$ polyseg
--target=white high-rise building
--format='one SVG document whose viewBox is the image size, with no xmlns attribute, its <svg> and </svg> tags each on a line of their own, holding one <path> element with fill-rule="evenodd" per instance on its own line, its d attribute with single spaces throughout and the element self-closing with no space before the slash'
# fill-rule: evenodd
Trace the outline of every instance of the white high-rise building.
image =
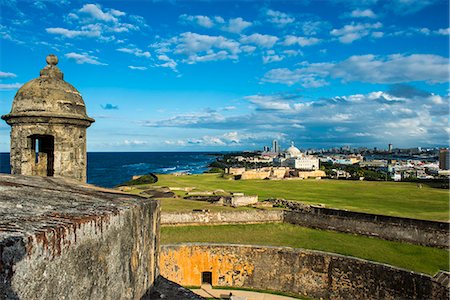
<svg viewBox="0 0 450 300">
<path fill-rule="evenodd" d="M 280 153 L 280 148 L 277 140 L 273 140 L 272 145 L 272 152 L 274 153 L 278 153 L 276 154 Z"/>
</svg>

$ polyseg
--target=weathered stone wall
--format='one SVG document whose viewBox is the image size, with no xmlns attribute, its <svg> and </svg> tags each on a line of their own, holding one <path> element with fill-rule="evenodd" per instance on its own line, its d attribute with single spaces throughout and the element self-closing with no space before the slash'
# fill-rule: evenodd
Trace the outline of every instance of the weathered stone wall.
<svg viewBox="0 0 450 300">
<path fill-rule="evenodd" d="M 87 164 L 86 145 L 86 126 L 72 124 L 69 126 L 63 123 L 58 124 L 47 119 L 48 123 L 44 122 L 40 123 L 25 123 L 13 125 L 11 129 L 11 147 L 10 151 L 11 171 L 12 174 L 30 175 L 38 175 L 33 172 L 35 164 L 35 152 L 31 147 L 31 140 L 29 137 L 33 135 L 48 135 L 54 137 L 54 177 L 58 176 L 76 179 L 86 183 L 86 168 Z M 36 122 L 38 118 L 32 118 Z"/>
<path fill-rule="evenodd" d="M 283 222 L 283 210 L 244 210 L 242 211 L 207 212 L 170 213 L 164 212 L 161 215 L 161 225 L 202 225 L 225 224 L 245 224 L 266 223 Z"/>
<path fill-rule="evenodd" d="M 310 207 L 301 211 L 285 211 L 284 222 L 312 228 L 332 230 L 363 235 L 372 236 L 388 240 L 408 242 L 410 243 L 447 249 L 449 246 L 449 223 L 387 216 L 362 213 L 318 207 Z"/>
<path fill-rule="evenodd" d="M 233 195 L 230 197 L 225 197 L 224 202 L 224 203 L 234 207 L 245 206 L 247 206 L 255 204 L 258 202 L 258 196 L 250 195 Z"/>
<path fill-rule="evenodd" d="M 159 202 L 61 179 L 46 177 L 13 176 L 0 173 L 0 299 L 140 299 L 153 285 L 158 274 L 159 248 Z"/>
<path fill-rule="evenodd" d="M 160 256 L 160 269 L 161 275 L 181 285 L 194 286 L 200 286 L 202 272 L 212 272 L 212 280 L 213 286 L 227 286 L 278 291 L 296 295 L 316 298 L 337 299 L 448 299 L 449 293 L 447 288 L 429 276 L 389 266 L 355 258 L 317 251 L 279 247 L 236 245 L 198 244 L 187 244 L 183 245 L 163 245 Z"/>
</svg>

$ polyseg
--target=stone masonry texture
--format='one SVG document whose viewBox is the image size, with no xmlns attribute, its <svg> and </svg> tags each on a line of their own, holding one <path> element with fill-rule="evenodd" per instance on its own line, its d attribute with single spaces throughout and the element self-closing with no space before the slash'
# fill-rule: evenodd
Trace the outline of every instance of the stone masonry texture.
<svg viewBox="0 0 450 300">
<path fill-rule="evenodd" d="M 302 297 L 330 299 L 429 299 L 449 299 L 448 287 L 429 276 L 385 265 L 351 257 L 317 251 L 279 247 L 240 245 L 204 244 L 167 245 L 162 246 L 160 257 L 160 271 L 161 275 L 172 281 L 185 286 L 197 286 L 201 284 L 202 272 L 212 272 L 212 285 L 222 287 L 236 287 L 277 291 L 291 294 Z"/>
<path fill-rule="evenodd" d="M 159 224 L 159 202 L 83 184 L 77 181 L 59 178 L 0 174 L 0 299 L 139 299 L 151 289 L 158 274 Z"/>
</svg>

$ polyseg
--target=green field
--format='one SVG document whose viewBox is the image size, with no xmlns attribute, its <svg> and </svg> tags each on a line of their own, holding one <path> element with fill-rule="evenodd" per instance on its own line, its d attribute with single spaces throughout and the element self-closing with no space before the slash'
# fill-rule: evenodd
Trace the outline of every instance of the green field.
<svg viewBox="0 0 450 300">
<path fill-rule="evenodd" d="M 327 207 L 378 214 L 433 220 L 449 221 L 449 190 L 434 188 L 424 185 L 419 189 L 415 183 L 394 182 L 356 181 L 331 180 L 227 180 L 220 177 L 216 174 L 203 174 L 201 175 L 187 175 L 183 176 L 165 175 L 158 175 L 159 180 L 155 185 L 159 186 L 180 187 L 195 187 L 197 191 L 210 191 L 221 189 L 231 192 L 241 192 L 252 195 L 258 195 L 261 200 L 269 198 L 283 198 L 289 200 L 299 201 L 310 204 L 322 204 Z M 179 209 L 189 209 L 200 204 L 181 202 L 187 200 L 169 200 L 173 202 L 163 203 L 163 210 L 172 211 Z"/>
<path fill-rule="evenodd" d="M 245 244 L 283 246 L 318 250 L 362 258 L 432 275 L 441 270 L 449 270 L 449 252 L 445 250 L 403 243 L 389 241 L 368 237 L 330 231 L 311 229 L 288 224 L 258 224 L 256 225 L 229 225 L 207 226 L 188 226 L 162 227 L 161 232 L 162 244 L 197 242 Z"/>
</svg>

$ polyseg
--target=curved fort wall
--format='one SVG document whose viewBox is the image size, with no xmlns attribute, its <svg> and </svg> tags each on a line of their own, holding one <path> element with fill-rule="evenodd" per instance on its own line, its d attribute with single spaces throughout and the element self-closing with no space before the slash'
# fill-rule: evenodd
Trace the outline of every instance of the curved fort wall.
<svg viewBox="0 0 450 300">
<path fill-rule="evenodd" d="M 429 276 L 389 266 L 360 259 L 316 251 L 278 247 L 239 245 L 200 244 L 186 244 L 182 245 L 165 245 L 161 247 L 160 260 L 160 271 L 161 275 L 179 284 L 186 286 L 199 286 L 202 282 L 202 272 L 212 272 L 212 286 L 233 287 L 278 291 L 301 296 L 330 299 L 449 299 L 448 289 Z"/>
</svg>

